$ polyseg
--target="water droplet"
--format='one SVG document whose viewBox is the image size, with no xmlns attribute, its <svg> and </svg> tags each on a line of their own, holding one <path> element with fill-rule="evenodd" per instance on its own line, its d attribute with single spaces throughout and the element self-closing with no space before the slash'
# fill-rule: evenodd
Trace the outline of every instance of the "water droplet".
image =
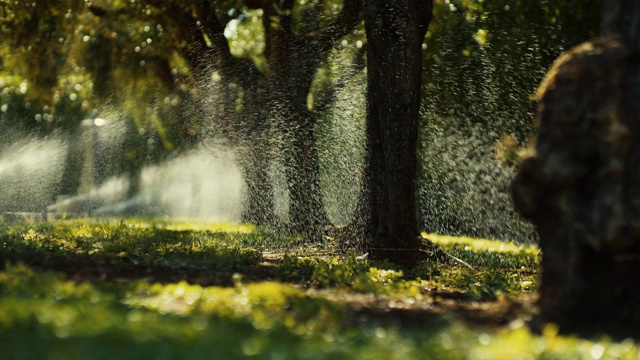
<svg viewBox="0 0 640 360">
<path fill-rule="evenodd" d="M 591 348 L 590 352 L 590 355 L 593 359 L 598 360 L 604 355 L 605 349 L 601 344 L 596 344 Z"/>
<path fill-rule="evenodd" d="M 487 345 L 489 344 L 491 339 L 489 335 L 485 333 L 483 333 L 478 336 L 478 342 L 483 345 Z"/>
</svg>

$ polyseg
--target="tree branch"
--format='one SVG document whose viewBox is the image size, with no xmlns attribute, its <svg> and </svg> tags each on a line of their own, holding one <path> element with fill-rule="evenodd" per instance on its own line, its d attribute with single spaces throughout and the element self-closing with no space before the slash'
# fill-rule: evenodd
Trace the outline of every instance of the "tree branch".
<svg viewBox="0 0 640 360">
<path fill-rule="evenodd" d="M 171 4 L 165 7 L 166 10 L 159 21 L 166 24 L 167 20 L 175 21 L 178 31 L 176 38 L 181 39 L 186 39 L 186 45 L 182 44 L 181 41 L 169 41 L 170 46 L 183 57 L 190 69 L 194 77 L 199 80 L 204 79 L 214 63 L 211 53 L 202 33 L 198 27 L 196 21 L 191 14 L 183 8 L 174 4 Z M 125 8 L 113 9 L 109 9 L 89 3 L 87 6 L 89 11 L 95 16 L 102 18 L 130 14 Z M 162 1 L 158 0 L 145 0 L 144 3 L 160 10 L 164 5 Z"/>
<path fill-rule="evenodd" d="M 261 73 L 252 61 L 243 61 L 233 56 L 227 39 L 224 35 L 226 25 L 221 22 L 216 14 L 213 1 L 202 1 L 198 7 L 198 11 L 203 30 L 209 39 L 216 58 L 217 66 L 221 76 L 225 79 L 239 84 L 244 87 L 251 86 L 257 81 L 256 76 Z"/>
<path fill-rule="evenodd" d="M 189 66 L 195 78 L 202 80 L 207 77 L 208 72 L 214 70 L 210 67 L 214 64 L 214 58 L 211 53 L 203 35 L 197 24 L 197 20 L 189 13 L 185 11 L 178 6 L 173 5 L 168 8 L 168 12 L 174 14 L 171 18 L 174 18 L 180 31 L 185 33 L 180 35 L 180 37 L 187 40 L 187 45 L 175 43 L 172 45 L 185 60 Z"/>
</svg>

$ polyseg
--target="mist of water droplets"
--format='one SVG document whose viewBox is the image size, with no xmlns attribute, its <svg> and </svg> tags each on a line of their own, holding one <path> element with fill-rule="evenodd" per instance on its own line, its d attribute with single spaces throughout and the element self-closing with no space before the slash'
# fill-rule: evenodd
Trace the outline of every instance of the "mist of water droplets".
<svg viewBox="0 0 640 360">
<path fill-rule="evenodd" d="M 33 137 L 25 137 L 18 139 L 11 145 L 5 148 L 0 154 L 0 210 L 5 211 L 42 211 L 44 207 L 53 201 L 61 183 L 65 162 L 67 143 L 64 139 L 58 136 L 53 136 L 43 139 L 37 139 Z"/>
<path fill-rule="evenodd" d="M 158 161 L 148 162 L 135 177 L 123 175 L 126 171 L 117 164 L 132 130 L 121 124 L 125 118 L 114 109 L 101 112 L 111 121 L 107 126 L 87 128 L 69 136 L 57 135 L 47 138 L 23 137 L 0 153 L 0 211 L 39 211 L 46 206 L 53 212 L 83 212 L 98 216 L 116 216 L 135 215 L 206 219 L 225 222 L 240 222 L 245 203 L 246 183 L 242 172 L 243 160 L 253 142 L 262 142 L 271 156 L 263 165 L 269 169 L 269 181 L 273 187 L 275 213 L 282 222 L 287 220 L 289 209 L 287 183 L 281 151 L 283 146 L 278 116 L 272 116 L 251 132 L 240 134 L 222 109 L 227 83 L 218 78 L 202 85 L 197 95 L 202 139 L 200 147 Z M 426 64 L 426 72 L 433 74 L 425 84 L 419 154 L 418 195 L 420 225 L 426 231 L 529 241 L 535 241 L 533 228 L 517 216 L 510 205 L 509 184 L 515 172 L 514 164 L 506 164 L 496 157 L 496 145 L 504 130 L 521 126 L 527 134 L 527 121 L 534 119 L 531 109 L 522 106 L 533 89 L 526 89 L 503 76 L 499 56 L 488 46 L 480 49 L 475 59 L 480 76 L 461 76 L 448 70 L 460 66 L 460 55 L 445 51 Z M 366 75 L 364 71 L 355 71 L 349 59 L 334 53 L 330 59 L 337 74 L 347 74 L 349 79 L 338 89 L 335 99 L 315 128 L 320 158 L 322 191 L 327 212 L 334 224 L 346 224 L 351 220 L 361 185 L 364 156 Z M 76 194 L 66 194 L 61 188 L 70 151 L 75 151 L 82 164 L 81 183 L 91 184 Z M 535 47 L 524 54 L 529 60 L 527 67 L 532 85 L 545 72 Z M 464 108 L 443 108 L 441 104 L 456 104 L 450 99 L 464 99 Z M 140 189 L 132 198 L 129 191 L 136 181 Z M 245 106 L 244 121 L 255 115 Z M 455 38 L 444 37 L 441 41 L 455 42 Z M 276 115 L 279 104 L 271 104 Z M 514 136 L 523 142 L 522 132 Z"/>
</svg>

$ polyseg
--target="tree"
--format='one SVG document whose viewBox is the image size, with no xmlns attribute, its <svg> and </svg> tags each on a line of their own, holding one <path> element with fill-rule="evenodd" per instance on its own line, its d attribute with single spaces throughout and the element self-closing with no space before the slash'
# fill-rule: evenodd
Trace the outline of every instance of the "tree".
<svg viewBox="0 0 640 360">
<path fill-rule="evenodd" d="M 640 328 L 640 290 L 637 285 L 640 272 L 640 148 L 639 105 L 637 101 L 640 95 L 640 64 L 636 58 L 640 47 L 640 2 L 629 0 L 608 1 L 603 9 L 603 37 L 579 45 L 560 57 L 549 71 L 538 92 L 541 101 L 538 114 L 539 127 L 530 154 L 522 160 L 519 172 L 512 185 L 513 198 L 517 210 L 536 224 L 540 237 L 540 247 L 543 253 L 539 304 L 543 318 L 558 323 L 564 330 L 615 331 L 637 335 Z"/>
<path fill-rule="evenodd" d="M 146 82 L 145 88 L 161 85 L 178 100 L 178 105 L 165 112 L 179 134 L 176 138 L 183 141 L 185 147 L 193 145 L 203 130 L 192 118 L 215 117 L 215 127 L 236 150 L 247 184 L 248 195 L 244 220 L 256 223 L 273 222 L 273 193 L 267 172 L 276 152 L 282 150 L 290 195 L 290 213 L 292 228 L 297 231 L 315 231 L 329 224 L 320 190 L 319 169 L 314 129 L 319 117 L 318 110 L 307 103 L 317 73 L 338 41 L 360 25 L 361 1 L 321 1 L 299 2 L 279 0 L 171 1 L 144 0 L 135 2 L 80 1 L 60 0 L 48 7 L 36 6 L 34 11 L 21 3 L 2 4 L 2 10 L 8 14 L 3 20 L 10 25 L 9 32 L 25 50 L 34 42 L 46 40 L 47 46 L 32 47 L 38 50 L 48 49 L 55 57 L 40 56 L 44 51 L 28 58 L 35 60 L 26 67 L 33 72 L 29 77 L 43 84 L 45 94 L 58 80 L 59 71 L 42 71 L 45 67 L 81 65 L 92 77 L 93 96 L 102 100 L 113 99 L 113 103 L 132 97 L 125 91 L 132 85 L 120 82 Z M 258 19 L 263 29 L 258 31 L 264 49 L 248 56 L 235 54 L 225 33 L 228 26 Z M 71 9 L 63 30 L 51 31 L 60 28 L 56 14 Z M 139 104 L 149 100 L 138 98 L 128 110 L 139 111 Z M 143 97 L 151 91 L 137 91 L 134 97 Z M 281 150 L 274 146 L 279 137 L 283 143 Z"/>
<path fill-rule="evenodd" d="M 320 171 L 314 131 L 318 117 L 307 105 L 307 99 L 316 73 L 320 65 L 327 60 L 329 53 L 339 40 L 354 30 L 358 26 L 361 0 L 344 1 L 341 11 L 334 22 L 322 28 L 317 20 L 313 20 L 322 6 L 322 1 L 318 2 L 302 20 L 302 24 L 308 24 L 306 29 L 298 23 L 297 30 L 294 21 L 295 2 L 291 0 L 283 1 L 262 1 L 263 17 L 265 32 L 265 55 L 268 66 L 270 112 L 276 121 L 284 143 L 283 154 L 290 195 L 290 214 L 293 230 L 317 232 L 330 223 L 324 207 L 320 185 Z"/>
<path fill-rule="evenodd" d="M 221 77 L 222 83 L 219 105 L 224 109 L 216 125 L 221 128 L 231 143 L 241 149 L 241 165 L 244 170 L 249 192 L 246 220 L 262 223 L 272 218 L 272 193 L 267 174 L 273 151 L 271 144 L 274 131 L 283 141 L 282 150 L 290 195 L 290 214 L 292 229 L 296 231 L 314 232 L 330 224 L 324 208 L 320 184 L 318 159 L 314 131 L 318 117 L 315 110 L 308 107 L 308 97 L 318 69 L 327 59 L 329 53 L 340 39 L 352 32 L 359 24 L 361 1 L 315 1 L 306 5 L 289 0 L 272 1 L 268 0 L 166 2 L 154 0 L 139 1 L 143 7 L 139 13 L 149 13 L 162 24 L 173 48 L 185 61 L 203 99 L 214 72 Z M 248 10 L 260 10 L 264 34 L 264 66 L 259 66 L 254 59 L 234 56 L 225 33 L 226 26 L 246 14 Z M 99 16 L 127 13 L 124 7 L 103 11 L 93 11 Z M 323 24 L 319 14 L 328 11 L 333 12 L 334 21 Z M 169 72 L 164 71 L 167 86 L 179 80 L 170 78 Z M 270 117 L 276 125 L 272 127 Z"/>
<path fill-rule="evenodd" d="M 422 44 L 431 18 L 432 0 L 367 0 L 365 4 L 365 26 L 367 38 L 367 136 L 368 146 L 366 178 L 368 202 L 367 212 L 370 217 L 366 225 L 367 231 L 372 239 L 371 248 L 376 249 L 419 249 L 421 244 L 416 219 L 416 155 L 421 94 Z"/>
</svg>

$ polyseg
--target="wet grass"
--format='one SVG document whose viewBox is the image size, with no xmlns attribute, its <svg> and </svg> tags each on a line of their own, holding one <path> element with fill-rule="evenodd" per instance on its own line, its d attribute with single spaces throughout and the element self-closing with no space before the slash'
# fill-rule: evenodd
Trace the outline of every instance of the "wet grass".
<svg viewBox="0 0 640 360">
<path fill-rule="evenodd" d="M 472 266 L 457 266 L 425 261 L 408 270 L 387 262 L 374 262 L 359 254 L 333 250 L 331 245 L 303 245 L 296 238 L 249 226 L 134 220 L 119 221 L 67 221 L 0 225 L 0 256 L 4 268 L 0 273 L 0 352 L 2 359 L 211 359 L 253 358 L 286 359 L 529 359 L 638 359 L 638 345 L 631 340 L 615 341 L 606 338 L 584 339 L 559 334 L 553 325 L 543 325 L 541 333 L 532 332 L 526 324 L 535 314 L 534 300 L 538 277 L 539 252 L 536 248 L 488 240 L 426 235 L 448 252 Z"/>
</svg>

